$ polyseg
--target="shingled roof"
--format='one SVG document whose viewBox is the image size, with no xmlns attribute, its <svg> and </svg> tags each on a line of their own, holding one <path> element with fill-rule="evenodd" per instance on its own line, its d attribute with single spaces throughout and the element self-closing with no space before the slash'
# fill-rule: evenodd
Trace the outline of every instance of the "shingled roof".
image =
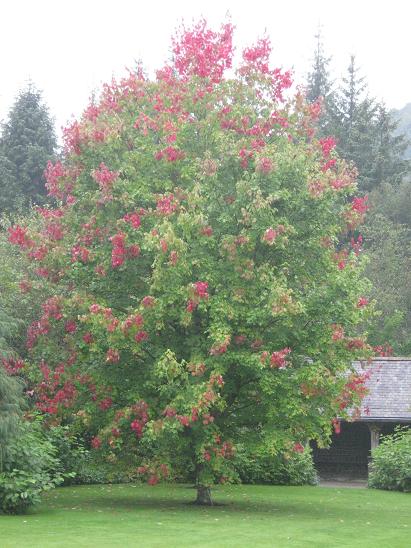
<svg viewBox="0 0 411 548">
<path fill-rule="evenodd" d="M 370 371 L 369 377 L 366 383 L 369 392 L 362 402 L 360 417 L 356 420 L 374 422 L 411 422 L 411 358 L 403 358 L 385 357 L 383 358 L 374 358 L 370 364 L 363 362 L 355 362 L 354 364 L 356 371 Z"/>
</svg>

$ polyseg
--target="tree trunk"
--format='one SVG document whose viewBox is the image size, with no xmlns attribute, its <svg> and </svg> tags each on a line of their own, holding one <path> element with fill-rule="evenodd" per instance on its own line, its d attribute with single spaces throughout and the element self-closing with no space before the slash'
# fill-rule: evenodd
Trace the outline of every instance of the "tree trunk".
<svg viewBox="0 0 411 548">
<path fill-rule="evenodd" d="M 197 500 L 196 498 L 195 504 L 199 505 L 212 506 L 213 504 L 211 497 L 211 492 L 210 488 L 202 485 L 197 485 Z"/>
</svg>

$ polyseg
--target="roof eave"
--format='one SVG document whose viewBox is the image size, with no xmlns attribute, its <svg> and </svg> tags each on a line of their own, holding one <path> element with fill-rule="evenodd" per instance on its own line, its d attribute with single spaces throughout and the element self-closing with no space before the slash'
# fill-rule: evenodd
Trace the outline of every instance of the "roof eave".
<svg viewBox="0 0 411 548">
<path fill-rule="evenodd" d="M 411 417 L 378 417 L 369 416 L 365 417 L 361 417 L 351 420 L 353 421 L 345 420 L 343 421 L 345 422 L 378 422 L 401 423 L 411 423 Z"/>
</svg>

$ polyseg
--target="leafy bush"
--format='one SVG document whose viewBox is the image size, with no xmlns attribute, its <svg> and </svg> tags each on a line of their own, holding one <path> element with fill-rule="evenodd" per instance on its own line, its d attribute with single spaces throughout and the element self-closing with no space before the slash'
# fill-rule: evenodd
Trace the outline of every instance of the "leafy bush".
<svg viewBox="0 0 411 548">
<path fill-rule="evenodd" d="M 3 452 L 8 440 L 15 435 L 20 421 L 21 407 L 23 403 L 22 392 L 22 385 L 15 379 L 7 375 L 5 370 L 1 362 L 2 356 L 0 347 L 0 472 Z M 0 307 L 0 345 L 2 344 L 1 337 L 2 333 L 1 330 L 2 312 Z"/>
<path fill-rule="evenodd" d="M 22 423 L 17 435 L 9 441 L 3 452 L 3 460 L 0 472 L 0 510 L 9 514 L 15 514 L 24 512 L 32 505 L 39 502 L 41 493 L 63 482 L 64 477 L 60 471 L 60 464 L 56 456 L 56 450 L 50 442 L 44 437 L 36 424 Z"/>
<path fill-rule="evenodd" d="M 102 462 L 100 460 L 88 458 L 83 461 L 77 472 L 74 483 L 79 484 L 96 484 L 119 483 L 127 483 L 139 481 L 141 480 L 141 476 L 137 473 L 137 467 L 118 464 L 119 463 L 113 464 Z"/>
<path fill-rule="evenodd" d="M 291 454 L 273 456 L 264 451 L 252 452 L 243 446 L 240 446 L 237 451 L 236 458 L 236 469 L 242 482 L 254 484 L 295 485 L 316 484 L 318 480 L 313 461 L 310 449 L 306 449 L 301 453 L 294 452 Z"/>
<path fill-rule="evenodd" d="M 68 426 L 52 426 L 46 433 L 46 437 L 53 446 L 55 450 L 55 454 L 58 460 L 59 471 L 64 477 L 64 485 L 88 483 L 93 483 L 88 481 L 82 481 L 82 471 L 90 459 L 90 454 L 79 435 L 72 433 Z"/>
<path fill-rule="evenodd" d="M 383 437 L 379 446 L 372 451 L 372 464 L 369 476 L 369 487 L 390 490 L 407 491 L 411 491 L 411 429 L 400 427 L 395 430 L 394 434 L 388 435 Z"/>
<path fill-rule="evenodd" d="M 80 434 L 73 433 L 68 426 L 52 426 L 46 433 L 47 438 L 55 448 L 58 461 L 58 470 L 64 477 L 64 485 L 72 485 L 118 483 L 127 483 L 140 478 L 136 471 L 137 467 L 127 459 L 123 459 L 123 461 L 113 463 L 104 460 L 98 455 L 89 451 L 86 443 Z"/>
<path fill-rule="evenodd" d="M 0 509 L 7 514 L 19 514 L 23 513 L 32 505 L 40 501 L 40 496 L 42 492 L 51 489 L 61 482 L 58 476 L 52 477 L 47 471 L 37 472 L 31 472 L 15 469 L 10 472 L 0 473 Z"/>
</svg>

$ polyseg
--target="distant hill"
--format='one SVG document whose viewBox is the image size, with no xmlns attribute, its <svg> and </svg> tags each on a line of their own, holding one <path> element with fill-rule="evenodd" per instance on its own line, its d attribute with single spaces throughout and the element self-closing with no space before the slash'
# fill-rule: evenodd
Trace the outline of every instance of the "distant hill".
<svg viewBox="0 0 411 548">
<path fill-rule="evenodd" d="M 407 135 L 408 138 L 411 142 L 411 103 L 407 103 L 402 109 L 398 110 L 392 110 L 393 115 L 399 122 L 397 131 L 400 135 L 402 133 Z M 405 158 L 411 159 L 411 144 L 407 149 L 405 153 Z"/>
</svg>

